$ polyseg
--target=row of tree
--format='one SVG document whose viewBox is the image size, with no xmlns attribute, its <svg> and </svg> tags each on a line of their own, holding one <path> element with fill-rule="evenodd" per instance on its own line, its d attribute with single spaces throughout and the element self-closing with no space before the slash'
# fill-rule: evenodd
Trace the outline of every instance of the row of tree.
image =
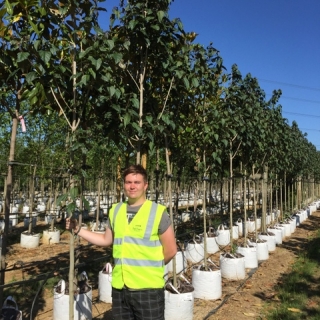
<svg viewBox="0 0 320 320">
<path fill-rule="evenodd" d="M 268 177 L 293 181 L 302 177 L 320 180 L 319 154 L 294 122 L 291 126 L 283 116 L 278 102 L 282 92 L 276 89 L 268 101 L 257 80 L 250 74 L 243 76 L 235 64 L 230 72 L 224 68 L 222 57 L 212 43 L 204 46 L 196 42 L 196 33 L 185 31 L 181 20 L 169 18 L 170 0 L 134 0 L 126 3 L 122 0 L 110 15 L 110 25 L 107 31 L 99 26 L 100 0 L 75 1 L 71 0 L 21 1 L 0 1 L 0 98 L 1 146 L 0 171 L 5 177 L 5 217 L 7 226 L 14 172 L 17 176 L 32 174 L 34 165 L 42 179 L 68 174 L 73 189 L 77 181 L 89 176 L 102 177 L 114 173 L 114 179 L 118 179 L 120 169 L 131 162 L 141 163 L 157 175 L 163 171 L 167 179 L 183 176 L 203 180 L 233 178 L 235 170 L 244 176 L 259 172 L 267 172 Z M 23 128 L 23 120 L 27 124 L 26 132 L 20 132 L 19 125 Z M 6 247 L 5 235 L 2 246 Z"/>
</svg>

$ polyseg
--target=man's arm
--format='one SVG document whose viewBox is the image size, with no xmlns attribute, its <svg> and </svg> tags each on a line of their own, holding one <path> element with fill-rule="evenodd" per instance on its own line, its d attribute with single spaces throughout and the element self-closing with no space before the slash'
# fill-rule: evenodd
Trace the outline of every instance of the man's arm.
<svg viewBox="0 0 320 320">
<path fill-rule="evenodd" d="M 69 230 L 73 229 L 75 233 L 76 233 L 84 239 L 91 243 L 95 245 L 104 247 L 111 246 L 113 243 L 113 234 L 112 230 L 108 227 L 106 229 L 105 233 L 96 233 L 86 229 L 80 227 L 75 219 L 66 218 L 66 229 Z"/>
<path fill-rule="evenodd" d="M 176 255 L 177 251 L 177 246 L 175 237 L 172 225 L 170 225 L 165 232 L 160 235 L 159 236 L 163 249 L 164 258 L 165 264 L 168 264 L 175 255 Z"/>
</svg>

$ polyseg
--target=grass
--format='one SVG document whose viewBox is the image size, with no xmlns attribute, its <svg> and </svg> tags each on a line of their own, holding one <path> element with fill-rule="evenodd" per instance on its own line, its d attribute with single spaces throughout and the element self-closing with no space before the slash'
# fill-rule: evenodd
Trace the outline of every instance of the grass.
<svg viewBox="0 0 320 320">
<path fill-rule="evenodd" d="M 276 299 L 266 304 L 265 313 L 265 319 L 270 320 L 302 320 L 300 319 L 316 320 L 320 320 L 320 231 L 319 229 L 316 235 L 313 239 L 310 239 L 306 249 L 303 254 L 300 255 L 293 265 L 290 273 L 283 276 L 276 289 L 278 293 Z"/>
</svg>

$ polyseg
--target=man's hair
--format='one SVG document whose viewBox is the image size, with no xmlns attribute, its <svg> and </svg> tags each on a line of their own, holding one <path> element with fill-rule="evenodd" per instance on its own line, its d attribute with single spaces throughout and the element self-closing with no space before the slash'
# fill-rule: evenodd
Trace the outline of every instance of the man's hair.
<svg viewBox="0 0 320 320">
<path fill-rule="evenodd" d="M 148 177 L 147 172 L 143 166 L 139 164 L 135 165 L 131 165 L 123 171 L 123 180 L 125 180 L 126 176 L 130 174 L 141 174 L 143 177 L 145 182 L 147 183 L 148 181 Z"/>
</svg>

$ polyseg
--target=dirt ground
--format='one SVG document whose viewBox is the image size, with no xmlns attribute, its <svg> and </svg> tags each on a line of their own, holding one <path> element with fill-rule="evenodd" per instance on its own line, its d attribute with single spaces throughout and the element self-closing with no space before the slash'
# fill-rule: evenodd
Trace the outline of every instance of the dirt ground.
<svg viewBox="0 0 320 320">
<path fill-rule="evenodd" d="M 283 275 L 290 272 L 292 265 L 296 258 L 306 247 L 311 237 L 320 227 L 320 211 L 316 211 L 298 227 L 292 235 L 284 240 L 282 244 L 277 246 L 276 250 L 270 253 L 268 259 L 260 263 L 257 269 L 246 269 L 246 279 L 239 281 L 229 281 L 222 278 L 222 297 L 218 301 L 194 299 L 193 319 L 226 320 L 263 319 L 264 301 L 269 300 L 277 300 L 275 286 L 280 283 Z M 23 319 L 48 320 L 53 318 L 53 291 L 39 286 L 45 279 L 54 277 L 67 279 L 68 273 L 69 245 L 69 232 L 61 232 L 60 243 L 48 245 L 40 243 L 39 247 L 31 249 L 22 248 L 19 241 L 18 237 L 25 229 L 20 224 L 14 227 L 13 232 L 17 234 L 17 243 L 12 244 L 6 259 L 7 266 L 6 283 L 15 297 L 15 292 L 24 288 L 24 302 L 17 305 L 23 313 Z M 110 250 L 96 247 L 81 239 L 80 244 L 79 271 L 82 263 L 88 265 L 93 264 L 97 266 L 96 270 L 108 261 L 110 256 Z M 100 302 L 98 298 L 98 270 L 96 276 L 88 277 L 92 288 L 92 319 L 111 319 L 111 304 Z M 219 263 L 219 253 L 210 256 L 212 261 Z M 41 222 L 37 222 L 37 227 L 39 231 L 48 227 Z M 32 282 L 37 292 L 36 296 L 30 293 Z M 30 278 L 40 280 L 27 283 L 23 282 Z M 29 316 L 32 311 L 32 317 Z"/>
</svg>

